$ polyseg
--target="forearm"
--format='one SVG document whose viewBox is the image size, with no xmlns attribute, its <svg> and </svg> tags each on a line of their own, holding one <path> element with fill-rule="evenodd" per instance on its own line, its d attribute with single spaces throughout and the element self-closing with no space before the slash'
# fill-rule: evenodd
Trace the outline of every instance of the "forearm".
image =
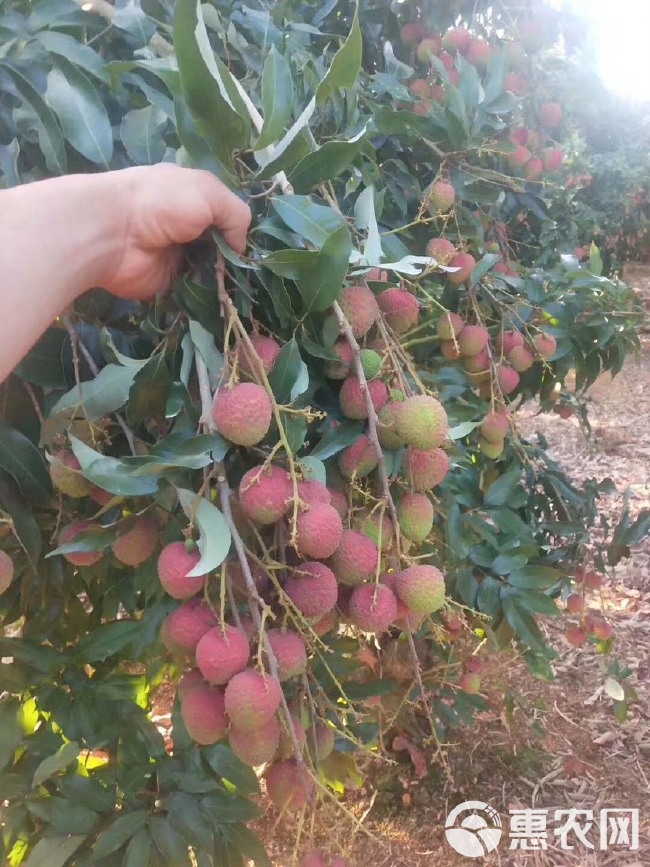
<svg viewBox="0 0 650 867">
<path fill-rule="evenodd" d="M 114 267 L 122 245 L 119 196 L 110 175 L 73 175 L 0 191 L 0 383 L 4 379 L 58 315 L 81 294 L 92 286 L 101 285 L 103 277 Z"/>
</svg>

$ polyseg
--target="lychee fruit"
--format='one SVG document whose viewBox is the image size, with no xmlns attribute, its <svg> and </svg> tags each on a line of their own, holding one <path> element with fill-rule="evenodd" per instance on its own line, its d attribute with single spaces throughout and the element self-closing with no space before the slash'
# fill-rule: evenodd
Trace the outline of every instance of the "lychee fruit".
<svg viewBox="0 0 650 867">
<path fill-rule="evenodd" d="M 430 99 L 432 94 L 432 88 L 430 83 L 426 79 L 419 78 L 412 80 L 409 84 L 409 91 L 412 96 L 419 98 Z"/>
<path fill-rule="evenodd" d="M 225 691 L 225 705 L 226 711 L 233 725 L 241 730 L 251 731 L 265 726 L 275 714 L 281 702 L 282 696 L 282 689 L 277 679 L 268 674 L 264 674 L 249 668 L 237 673 L 229 682 Z"/>
<path fill-rule="evenodd" d="M 457 340 L 442 340 L 440 344 L 441 355 L 448 361 L 457 361 L 461 356 L 460 349 Z"/>
<path fill-rule="evenodd" d="M 396 404 L 394 410 L 398 431 L 406 444 L 421 449 L 428 450 L 440 446 L 447 436 L 448 428 L 448 422 L 447 415 L 441 403 L 433 397 L 426 395 L 416 395 Z"/>
<path fill-rule="evenodd" d="M 462 330 L 458 337 L 458 341 L 462 357 L 476 355 L 483 351 L 487 347 L 489 339 L 489 333 L 486 328 L 476 325 L 466 325 Z"/>
<path fill-rule="evenodd" d="M 456 249 L 452 242 L 445 238 L 440 237 L 431 239 L 427 244 L 425 250 L 426 255 L 436 260 L 439 265 L 449 265 L 452 259 L 456 253 Z"/>
<path fill-rule="evenodd" d="M 383 363 L 383 358 L 379 353 L 372 349 L 362 349 L 359 358 L 364 375 L 368 381 L 376 379 L 380 374 Z"/>
<path fill-rule="evenodd" d="M 212 409 L 212 415 L 217 431 L 228 440 L 237 445 L 249 447 L 257 444 L 265 437 L 269 429 L 273 412 L 272 403 L 264 387 L 255 383 L 242 383 L 229 387 L 224 385 L 216 392 Z"/>
<path fill-rule="evenodd" d="M 587 571 L 584 575 L 583 581 L 586 588 L 592 590 L 597 590 L 601 589 L 602 585 L 602 576 L 598 573 L 592 570 L 591 571 Z"/>
<path fill-rule="evenodd" d="M 489 442 L 497 444 L 502 443 L 509 430 L 509 423 L 507 414 L 502 410 L 497 411 L 491 410 L 485 417 L 480 427 L 480 431 L 483 437 Z"/>
<path fill-rule="evenodd" d="M 377 467 L 379 460 L 375 449 L 368 436 L 364 434 L 357 439 L 354 443 L 344 450 L 342 452 L 339 459 L 339 467 L 343 476 L 347 479 L 357 478 L 361 478 L 369 474 Z"/>
<path fill-rule="evenodd" d="M 377 545 L 366 535 L 355 530 L 344 530 L 337 548 L 330 560 L 331 567 L 337 578 L 345 584 L 356 585 L 361 583 L 375 573 L 379 556 Z"/>
<path fill-rule="evenodd" d="M 330 491 L 331 503 L 343 520 L 347 517 L 348 509 L 348 501 L 346 496 L 340 491 L 333 489 Z"/>
<path fill-rule="evenodd" d="M 177 689 L 178 699 L 182 702 L 188 693 L 197 686 L 205 686 L 207 685 L 201 673 L 198 669 L 191 669 L 182 676 L 178 683 Z"/>
<path fill-rule="evenodd" d="M 301 501 L 308 505 L 318 502 L 329 504 L 332 503 L 332 492 L 328 489 L 326 485 L 319 481 L 314 479 L 306 479 L 298 482 L 298 494 Z"/>
<path fill-rule="evenodd" d="M 179 607 L 166 618 L 163 624 L 161 632 L 161 638 L 165 646 L 171 653 L 180 654 L 194 653 L 199 641 L 205 633 L 216 625 L 215 617 L 211 610 L 197 599 L 192 599 Z"/>
<path fill-rule="evenodd" d="M 561 123 L 562 117 L 562 109 L 559 103 L 551 102 L 543 105 L 539 108 L 538 118 L 541 125 L 548 128 L 555 128 Z"/>
<path fill-rule="evenodd" d="M 391 450 L 395 450 L 404 446 L 404 441 L 400 433 L 395 410 L 398 405 L 396 402 L 390 401 L 380 411 L 378 415 L 377 434 L 380 444 L 385 448 Z"/>
<path fill-rule="evenodd" d="M 374 510 L 363 517 L 359 526 L 361 533 L 372 540 L 374 544 L 381 548 L 382 551 L 387 551 L 392 547 L 395 537 L 395 533 L 393 523 L 390 517 L 384 512 L 382 515 L 378 510 Z"/>
<path fill-rule="evenodd" d="M 433 57 L 437 55 L 440 49 L 440 38 L 434 35 L 428 35 L 422 39 L 417 48 L 416 53 L 417 59 L 422 63 L 430 62 Z"/>
<path fill-rule="evenodd" d="M 265 773 L 267 793 L 274 806 L 279 810 L 291 812 L 298 812 L 306 806 L 314 790 L 314 783 L 306 767 L 300 764 L 294 759 L 288 759 L 272 765 Z"/>
<path fill-rule="evenodd" d="M 506 76 L 504 82 L 504 91 L 513 93 L 516 96 L 523 96 L 527 90 L 527 79 L 519 72 L 510 71 Z"/>
<path fill-rule="evenodd" d="M 578 626 L 572 625 L 567 628 L 565 636 L 568 643 L 574 646 L 580 646 L 586 643 L 587 636 L 583 629 Z"/>
<path fill-rule="evenodd" d="M 196 566 L 200 559 L 199 550 L 189 550 L 184 542 L 177 541 L 170 543 L 163 548 L 158 559 L 158 577 L 165 591 L 173 598 L 183 600 L 191 598 L 202 590 L 204 582 L 204 576 L 192 577 L 187 577 L 189 572 Z"/>
<path fill-rule="evenodd" d="M 513 349 L 524 345 L 524 337 L 519 331 L 503 331 L 497 336 L 496 343 L 496 349 L 498 354 L 507 357 Z"/>
<path fill-rule="evenodd" d="M 12 558 L 4 551 L 0 550 L 0 595 L 6 591 L 12 582 L 14 577 L 15 571 Z"/>
<path fill-rule="evenodd" d="M 515 346 L 508 355 L 508 361 L 518 373 L 524 372 L 530 368 L 534 363 L 535 359 L 531 352 L 524 346 Z"/>
<path fill-rule="evenodd" d="M 417 613 L 429 614 L 441 608 L 445 599 L 445 580 L 441 572 L 434 566 L 426 564 L 418 564 L 410 567 L 398 575 L 396 582 L 396 593 L 408 609 Z"/>
<path fill-rule="evenodd" d="M 532 156 L 531 152 L 527 148 L 522 145 L 520 145 L 508 154 L 507 159 L 508 165 L 512 168 L 519 168 L 523 167 L 531 160 Z"/>
<path fill-rule="evenodd" d="M 408 493 L 403 496 L 397 507 L 398 518 L 401 532 L 409 539 L 417 543 L 423 542 L 432 530 L 434 515 L 433 505 L 427 496 L 421 493 Z"/>
<path fill-rule="evenodd" d="M 489 353 L 487 349 L 483 349 L 477 354 L 464 357 L 463 362 L 463 366 L 468 373 L 482 373 L 490 370 L 490 363 L 491 361 Z"/>
<path fill-rule="evenodd" d="M 384 632 L 395 621 L 397 614 L 397 602 L 392 590 L 384 584 L 365 584 L 355 588 L 351 596 L 349 606 L 351 620 L 358 627 L 367 632 Z"/>
<path fill-rule="evenodd" d="M 280 724 L 275 716 L 265 723 L 263 728 L 252 730 L 242 730 L 233 725 L 231 726 L 228 737 L 231 749 L 242 762 L 253 767 L 257 767 L 271 761 L 277 754 L 280 741 L 281 731 Z"/>
<path fill-rule="evenodd" d="M 425 24 L 420 21 L 416 21 L 403 24 L 400 35 L 402 44 L 409 46 L 419 43 L 422 39 L 426 37 L 428 32 Z"/>
<path fill-rule="evenodd" d="M 156 548 L 158 540 L 158 531 L 156 526 L 150 518 L 141 517 L 136 519 L 129 530 L 117 537 L 112 546 L 113 553 L 118 561 L 127 566 L 135 567 L 150 559 Z"/>
<path fill-rule="evenodd" d="M 534 339 L 534 344 L 540 356 L 545 360 L 550 360 L 555 353 L 557 348 L 556 338 L 553 335 L 545 333 L 538 333 Z"/>
<path fill-rule="evenodd" d="M 332 570 L 321 562 L 304 562 L 294 569 L 285 584 L 284 590 L 298 610 L 307 617 L 323 617 L 331 612 L 337 601 L 338 591 L 336 577 Z"/>
<path fill-rule="evenodd" d="M 343 383 L 339 394 L 339 398 L 342 412 L 348 418 L 356 420 L 363 420 L 368 418 L 368 412 L 365 392 L 356 376 L 348 376 Z M 388 388 L 381 380 L 375 379 L 366 384 L 376 413 L 388 402 Z"/>
<path fill-rule="evenodd" d="M 330 755 L 334 748 L 335 742 L 335 731 L 333 727 L 323 722 L 316 722 L 314 726 L 314 731 L 309 731 L 310 749 L 314 757 L 317 762 L 322 762 Z"/>
<path fill-rule="evenodd" d="M 504 364 L 499 364 L 497 371 L 497 380 L 502 393 L 506 396 L 516 390 L 519 384 L 520 380 L 519 374 L 511 367 Z"/>
<path fill-rule="evenodd" d="M 459 679 L 459 688 L 464 692 L 468 694 L 479 694 L 481 683 L 481 678 L 477 673 L 471 672 L 464 672 Z"/>
<path fill-rule="evenodd" d="M 282 468 L 271 465 L 264 467 L 258 466 L 245 473 L 239 485 L 239 502 L 242 510 L 246 516 L 256 523 L 262 525 L 273 524 L 282 518 L 289 509 L 293 495 L 293 486 L 289 474 Z"/>
<path fill-rule="evenodd" d="M 292 736 L 286 719 L 283 714 L 281 721 L 281 728 L 280 743 L 277 755 L 278 760 L 294 756 L 295 750 Z M 296 742 L 300 750 L 300 754 L 303 754 L 307 738 L 301 717 L 294 711 L 290 711 L 291 725 Z"/>
<path fill-rule="evenodd" d="M 331 348 L 333 353 L 339 357 L 340 362 L 331 361 L 327 361 L 324 371 L 326 377 L 332 379 L 345 379 L 349 372 L 354 355 L 353 349 L 347 340 L 340 338 Z"/>
<path fill-rule="evenodd" d="M 342 519 L 336 510 L 331 504 L 321 503 L 313 503 L 306 510 L 299 512 L 296 521 L 296 547 L 302 557 L 315 558 L 326 558 L 332 555 L 340 543 L 343 530 Z"/>
<path fill-rule="evenodd" d="M 504 450 L 505 444 L 503 439 L 499 441 L 491 441 L 483 437 L 479 437 L 479 443 L 480 449 L 487 459 L 495 460 L 500 457 Z"/>
<path fill-rule="evenodd" d="M 492 48 L 490 44 L 480 39 L 472 39 L 466 56 L 468 61 L 479 69 L 486 69 L 489 64 L 492 54 Z"/>
<path fill-rule="evenodd" d="M 312 624 L 312 629 L 316 636 L 320 637 L 332 631 L 337 626 L 337 613 L 335 607 L 329 612 Z"/>
<path fill-rule="evenodd" d="M 465 28 L 459 27 L 454 27 L 447 31 L 442 38 L 442 46 L 449 50 L 454 50 L 464 54 L 469 50 L 472 39 L 471 34 Z"/>
<path fill-rule="evenodd" d="M 93 550 L 89 551 L 81 551 L 63 554 L 64 559 L 76 566 L 83 567 L 91 566 L 98 562 L 103 555 L 103 550 Z M 72 542 L 79 534 L 89 529 L 92 525 L 90 521 L 86 520 L 65 525 L 61 530 L 58 537 L 58 542 L 59 546 Z"/>
<path fill-rule="evenodd" d="M 269 629 L 266 634 L 277 663 L 279 680 L 285 681 L 300 674 L 305 670 L 307 663 L 307 654 L 304 640 L 299 634 L 291 630 Z"/>
<path fill-rule="evenodd" d="M 598 641 L 607 641 L 611 639 L 615 633 L 611 623 L 601 618 L 593 618 L 590 624 L 590 632 Z"/>
<path fill-rule="evenodd" d="M 438 213 L 447 213 L 452 207 L 455 201 L 455 192 L 454 188 L 449 182 L 441 181 L 436 181 L 429 186 L 428 193 L 428 201 Z"/>
<path fill-rule="evenodd" d="M 222 739 L 227 732 L 228 722 L 225 711 L 224 695 L 220 689 L 206 685 L 207 686 L 197 686 L 188 692 L 181 704 L 181 715 L 189 736 L 197 743 L 201 745 L 211 745 Z"/>
<path fill-rule="evenodd" d="M 196 661 L 199 669 L 207 682 L 214 685 L 225 685 L 236 674 L 246 668 L 250 655 L 249 639 L 244 631 L 227 624 L 216 626 L 205 633 L 198 642 L 196 649 Z"/>
<path fill-rule="evenodd" d="M 379 311 L 376 298 L 370 289 L 364 286 L 357 285 L 344 288 L 341 293 L 339 303 L 355 337 L 359 338 L 365 335 L 376 321 Z"/>
<path fill-rule="evenodd" d="M 75 499 L 82 498 L 88 495 L 90 491 L 90 483 L 80 474 L 81 466 L 75 455 L 70 450 L 64 450 L 59 452 L 52 458 L 49 469 L 51 481 L 56 488 L 68 496 Z"/>
<path fill-rule="evenodd" d="M 389 288 L 380 293 L 377 299 L 379 307 L 385 318 L 388 325 L 398 334 L 402 334 L 408 331 L 418 322 L 420 305 L 416 297 L 410 292 L 405 289 L 395 288 Z"/>
<path fill-rule="evenodd" d="M 273 338 L 261 335 L 253 334 L 249 338 L 253 348 L 253 354 L 244 342 L 238 343 L 236 357 L 240 374 L 248 378 L 255 379 L 260 376 L 260 364 L 267 375 L 271 372 L 275 364 L 277 358 L 282 348 Z"/>
<path fill-rule="evenodd" d="M 412 489 L 417 492 L 425 492 L 440 484 L 449 472 L 450 466 L 450 460 L 446 452 L 440 448 L 429 450 L 422 450 L 409 447 L 406 451 L 404 462 L 405 474 Z"/>
<path fill-rule="evenodd" d="M 553 173 L 559 170 L 564 161 L 564 155 L 563 151 L 557 148 L 545 148 L 542 153 L 542 155 L 544 170 L 549 173 Z"/>
<path fill-rule="evenodd" d="M 525 164 L 524 173 L 526 178 L 531 181 L 535 181 L 542 177 L 544 170 L 544 165 L 542 160 L 537 157 L 533 157 Z"/>
<path fill-rule="evenodd" d="M 509 133 L 509 138 L 512 143 L 518 146 L 525 146 L 529 143 L 531 136 L 531 131 L 525 127 L 516 127 Z"/>
<path fill-rule="evenodd" d="M 234 591 L 241 596 L 248 597 L 249 593 L 246 579 L 240 562 L 234 561 L 227 564 L 227 574 L 231 582 Z M 253 561 L 248 564 L 255 587 L 258 593 L 264 593 L 270 584 L 270 580 L 267 574 L 260 565 Z"/>
<path fill-rule="evenodd" d="M 581 614 L 584 606 L 584 600 L 582 596 L 577 594 L 571 594 L 566 601 L 566 608 L 568 612 L 574 615 Z"/>
<path fill-rule="evenodd" d="M 461 332 L 465 326 L 464 320 L 456 313 L 450 312 L 446 312 L 438 319 L 436 328 L 438 336 L 445 341 L 453 341 Z"/>
<path fill-rule="evenodd" d="M 450 282 L 455 285 L 459 285 L 468 280 L 476 264 L 475 258 L 470 253 L 458 253 L 449 261 L 448 266 L 458 269 L 457 271 L 449 272 L 447 276 Z"/>
</svg>

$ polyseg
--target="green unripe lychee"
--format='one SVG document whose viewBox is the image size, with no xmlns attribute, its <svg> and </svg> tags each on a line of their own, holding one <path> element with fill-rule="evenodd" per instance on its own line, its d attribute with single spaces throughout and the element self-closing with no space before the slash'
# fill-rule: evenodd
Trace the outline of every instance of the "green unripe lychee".
<svg viewBox="0 0 650 867">
<path fill-rule="evenodd" d="M 433 397 L 426 395 L 417 395 L 408 398 L 401 403 L 395 405 L 395 413 L 398 431 L 406 444 L 424 450 L 436 448 L 444 442 L 448 431 L 448 422 L 447 415 L 441 403 Z"/>
<path fill-rule="evenodd" d="M 81 465 L 75 455 L 71 451 L 63 450 L 50 459 L 50 477 L 54 486 L 63 493 L 72 498 L 78 499 L 89 495 L 91 484 L 80 474 Z"/>
<path fill-rule="evenodd" d="M 438 319 L 437 326 L 437 335 L 443 340 L 452 340 L 460 334 L 465 325 L 464 321 L 457 313 L 451 312 L 446 312 Z"/>
<path fill-rule="evenodd" d="M 391 450 L 396 450 L 403 447 L 405 444 L 404 440 L 399 430 L 395 413 L 395 403 L 391 401 L 384 406 L 380 411 L 378 415 L 377 434 L 380 444 L 385 448 Z"/>
<path fill-rule="evenodd" d="M 404 496 L 397 507 L 397 511 L 400 528 L 403 534 L 413 542 L 420 543 L 426 539 L 432 529 L 434 516 L 433 506 L 428 497 L 421 493 L 409 493 Z"/>
<path fill-rule="evenodd" d="M 417 613 L 430 614 L 442 607 L 445 599 L 445 583 L 444 576 L 436 567 L 426 564 L 419 564 L 410 567 L 397 576 L 396 583 L 397 594 L 408 609 Z"/>
<path fill-rule="evenodd" d="M 488 459 L 495 460 L 504 452 L 504 439 L 498 442 L 490 441 L 481 436 L 479 439 L 480 450 Z"/>
<path fill-rule="evenodd" d="M 367 380 L 373 380 L 378 376 L 381 370 L 383 359 L 378 353 L 371 349 L 363 349 L 360 354 L 361 365 L 365 376 Z"/>
</svg>

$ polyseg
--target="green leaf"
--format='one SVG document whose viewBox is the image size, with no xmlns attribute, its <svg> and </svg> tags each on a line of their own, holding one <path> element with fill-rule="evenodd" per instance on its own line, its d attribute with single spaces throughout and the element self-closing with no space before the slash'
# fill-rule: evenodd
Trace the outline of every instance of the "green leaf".
<svg viewBox="0 0 650 867">
<path fill-rule="evenodd" d="M 508 501 L 520 483 L 522 471 L 520 465 L 515 465 L 492 483 L 485 494 L 484 499 L 486 505 L 493 506 L 505 505 Z"/>
<path fill-rule="evenodd" d="M 111 825 L 100 834 L 93 847 L 92 861 L 98 861 L 116 851 L 135 835 L 146 824 L 149 814 L 146 809 L 120 814 Z"/>
<path fill-rule="evenodd" d="M 79 660 L 87 663 L 103 661 L 109 657 L 119 653 L 123 654 L 125 650 L 134 640 L 142 630 L 142 625 L 140 621 L 124 619 L 103 624 L 92 632 L 83 636 L 75 648 L 75 654 Z"/>
<path fill-rule="evenodd" d="M 86 835 L 74 835 L 66 837 L 42 837 L 36 844 L 23 867 L 65 867 L 74 853 L 86 841 Z"/>
<path fill-rule="evenodd" d="M 0 634 L 0 650 L 3 657 L 14 657 L 17 661 L 25 663 L 40 672 L 50 675 L 59 670 L 64 663 L 65 656 L 49 646 L 40 646 L 32 644 L 24 639 L 4 637 Z"/>
<path fill-rule="evenodd" d="M 154 473 L 165 465 L 149 461 L 145 458 L 132 458 L 120 459 L 104 456 L 89 447 L 72 435 L 69 438 L 74 453 L 81 465 L 84 477 L 105 490 L 119 496 L 142 496 L 155 493 L 158 488 L 159 481 Z M 138 473 L 138 470 L 148 469 L 149 474 Z"/>
<path fill-rule="evenodd" d="M 198 435 L 187 438 L 174 434 L 160 440 L 151 448 L 150 457 L 159 459 L 161 463 L 194 469 L 199 469 L 206 465 L 201 459 L 212 454 L 212 460 L 219 461 L 224 457 L 231 446 L 221 435 L 215 433 Z"/>
<path fill-rule="evenodd" d="M 214 390 L 219 384 L 221 379 L 224 363 L 223 356 L 217 347 L 213 335 L 198 322 L 195 320 L 190 319 L 189 324 L 189 332 L 194 346 L 203 359 L 207 367 L 211 386 Z"/>
<path fill-rule="evenodd" d="M 37 39 L 48 52 L 59 56 L 81 68 L 101 81 L 106 84 L 110 84 L 110 78 L 103 60 L 94 49 L 65 33 L 49 30 L 43 30 L 37 34 Z"/>
<path fill-rule="evenodd" d="M 276 155 L 260 169 L 256 176 L 256 181 L 260 182 L 271 178 L 282 171 L 288 171 L 292 169 L 307 155 L 315 149 L 313 138 L 309 130 L 305 128 L 299 131 L 286 147 L 280 152 L 279 146 L 275 148 Z M 268 151 L 261 151 L 257 153 L 258 162 L 262 154 Z"/>
<path fill-rule="evenodd" d="M 200 536 L 197 544 L 202 557 L 193 569 L 188 573 L 188 577 L 201 576 L 219 567 L 228 554 L 231 543 L 231 532 L 223 515 L 209 500 L 197 496 L 194 492 L 180 488 L 177 491 L 181 506 L 190 521 L 195 521 L 200 531 Z"/>
<path fill-rule="evenodd" d="M 463 422 L 456 425 L 449 430 L 449 437 L 453 440 L 460 440 L 467 436 L 481 424 L 480 420 L 475 422 Z"/>
<path fill-rule="evenodd" d="M 218 159 L 228 166 L 232 165 L 234 151 L 243 149 L 248 145 L 250 123 L 241 106 L 241 98 L 236 105 L 225 80 L 231 73 L 215 56 L 209 41 L 200 2 L 196 0 L 178 0 L 175 4 L 173 34 L 182 87 L 186 100 L 199 132 L 212 148 Z"/>
<path fill-rule="evenodd" d="M 145 828 L 141 828 L 131 839 L 126 849 L 122 867 L 147 867 L 150 857 L 152 842 L 149 831 Z"/>
<path fill-rule="evenodd" d="M 322 484 L 326 484 L 326 469 L 324 463 L 320 460 L 310 455 L 305 457 L 301 458 L 300 462 L 304 470 L 305 478 L 312 479 L 321 482 Z"/>
<path fill-rule="evenodd" d="M 349 89 L 353 87 L 360 72 L 362 57 L 362 35 L 359 20 L 358 2 L 357 2 L 351 30 L 346 40 L 334 57 L 328 71 L 316 90 L 316 99 L 318 104 L 325 102 L 338 88 Z"/>
<path fill-rule="evenodd" d="M 232 784 L 243 794 L 257 794 L 259 790 L 259 784 L 255 773 L 252 768 L 239 760 L 228 746 L 219 743 L 200 751 L 203 757 L 215 773 Z"/>
<path fill-rule="evenodd" d="M 590 246 L 589 255 L 589 271 L 593 274 L 598 276 L 602 275 L 603 269 L 603 263 L 602 256 L 598 247 L 593 241 Z"/>
<path fill-rule="evenodd" d="M 144 367 L 136 372 L 129 394 L 127 410 L 127 418 L 130 424 L 134 425 L 141 422 L 162 421 L 165 417 L 166 402 L 171 385 L 171 379 L 167 365 L 164 351 L 160 351 L 157 355 L 153 356 Z"/>
<path fill-rule="evenodd" d="M 328 141 L 319 148 L 303 157 L 289 175 L 289 180 L 293 186 L 296 193 L 307 193 L 323 181 L 336 179 L 345 169 L 349 168 L 361 149 L 366 132 L 366 126 L 359 133 L 348 140 Z"/>
<path fill-rule="evenodd" d="M 272 371 L 269 375 L 269 382 L 277 402 L 283 404 L 294 400 L 307 389 L 309 382 L 309 376 L 307 367 L 300 355 L 300 351 L 295 338 L 291 338 L 283 347 L 277 358 Z"/>
<path fill-rule="evenodd" d="M 110 364 L 102 368 L 95 379 L 81 383 L 81 387 L 76 386 L 61 398 L 57 402 L 50 412 L 51 417 L 67 410 L 75 408 L 80 410 L 83 405 L 83 414 L 91 421 L 96 421 L 107 414 L 116 411 L 125 404 L 137 372 L 135 368 Z"/>
<path fill-rule="evenodd" d="M 255 146 L 255 151 L 260 150 L 274 143 L 283 131 L 290 117 L 293 104 L 294 87 L 289 64 L 285 57 L 276 50 L 272 45 L 265 62 L 261 82 L 262 103 L 264 123 Z"/>
<path fill-rule="evenodd" d="M 272 863 L 263 844 L 252 829 L 244 825 L 238 823 L 231 826 L 228 830 L 228 835 L 230 840 L 241 853 L 248 859 L 252 860 L 256 867 L 273 867 Z"/>
<path fill-rule="evenodd" d="M 152 816 L 149 821 L 149 830 L 154 843 L 163 858 L 163 863 L 172 867 L 181 867 L 190 863 L 188 847 L 184 839 L 168 820 L 157 816 Z"/>
<path fill-rule="evenodd" d="M 113 151 L 113 140 L 111 124 L 104 106 L 91 82 L 76 66 L 59 58 L 60 69 L 52 69 L 48 75 L 45 97 L 47 102 L 59 118 L 65 137 L 76 150 L 90 161 L 101 165 L 109 169 Z"/>
<path fill-rule="evenodd" d="M 271 199 L 271 204 L 282 220 L 288 227 L 319 249 L 323 247 L 330 235 L 341 227 L 346 225 L 344 218 L 333 209 L 316 203 L 308 196 L 291 195 L 275 196 Z"/>
<path fill-rule="evenodd" d="M 201 801 L 202 808 L 216 823 L 230 823 L 253 820 L 260 815 L 260 809 L 256 804 L 246 798 L 227 793 L 216 792 L 205 796 Z"/>
<path fill-rule="evenodd" d="M 362 433 L 363 425 L 359 422 L 351 422 L 347 421 L 327 432 L 321 439 L 319 443 L 311 452 L 312 457 L 325 461 L 335 455 L 342 451 L 357 440 Z"/>
<path fill-rule="evenodd" d="M 163 132 L 167 124 L 167 117 L 161 109 L 152 104 L 144 108 L 131 110 L 124 115 L 121 126 L 120 135 L 129 156 L 137 165 L 150 165 L 160 162 L 165 154 L 166 146 L 163 136 Z"/>
<path fill-rule="evenodd" d="M 67 161 L 64 138 L 54 113 L 40 94 L 28 79 L 6 62 L 0 61 L 0 68 L 4 69 L 11 77 L 15 86 L 23 98 L 30 106 L 36 114 L 40 123 L 40 128 L 38 132 L 40 146 L 45 158 L 48 169 L 55 174 L 65 174 L 67 170 Z"/>
<path fill-rule="evenodd" d="M 13 138 L 7 145 L 0 145 L 0 171 L 4 189 L 19 185 L 21 182 L 18 165 L 20 153 L 20 146 L 17 138 Z M 45 150 L 42 146 L 40 150 Z"/>
<path fill-rule="evenodd" d="M 138 40 L 140 46 L 146 46 L 154 34 L 156 29 L 154 22 L 148 17 L 142 9 L 140 4 L 140 0 L 122 0 L 122 3 L 116 6 L 115 13 L 112 20 L 113 26 L 117 27 L 127 32 Z"/>
<path fill-rule="evenodd" d="M 32 783 L 32 788 L 37 788 L 47 779 L 68 767 L 71 763 L 75 761 L 80 751 L 79 743 L 72 741 L 65 744 L 53 755 L 45 759 L 39 764 L 34 773 Z"/>
<path fill-rule="evenodd" d="M 555 568 L 542 566 L 527 566 L 526 568 L 518 569 L 510 574 L 508 578 L 508 583 L 521 589 L 525 589 L 542 590 L 550 587 L 567 576 L 564 571 Z"/>
<path fill-rule="evenodd" d="M 473 288 L 485 274 L 489 272 L 498 261 L 502 258 L 500 254 L 489 253 L 483 256 L 483 257 L 475 266 L 472 271 L 470 278 L 470 288 Z"/>
<path fill-rule="evenodd" d="M 298 289 L 300 293 L 305 313 L 325 311 L 339 296 L 348 270 L 351 247 L 350 231 L 346 226 L 342 226 L 330 236 L 305 273 L 297 281 Z"/>
<path fill-rule="evenodd" d="M 62 329 L 52 328 L 47 330 L 39 340 L 26 355 L 14 371 L 17 376 L 26 381 L 42 386 L 52 388 L 66 388 L 67 384 L 62 359 L 69 337 Z"/>
<path fill-rule="evenodd" d="M 502 587 L 501 594 L 501 600 L 505 618 L 516 634 L 523 642 L 535 650 L 544 651 L 546 647 L 544 639 L 537 625 L 529 612 L 521 609 L 514 599 L 505 592 L 509 589 Z"/>
<path fill-rule="evenodd" d="M 52 487 L 46 463 L 41 453 L 25 435 L 0 420 L 0 465 L 8 474 L 14 478 L 22 494 L 30 501 L 41 504 L 48 502 L 52 495 Z"/>
</svg>

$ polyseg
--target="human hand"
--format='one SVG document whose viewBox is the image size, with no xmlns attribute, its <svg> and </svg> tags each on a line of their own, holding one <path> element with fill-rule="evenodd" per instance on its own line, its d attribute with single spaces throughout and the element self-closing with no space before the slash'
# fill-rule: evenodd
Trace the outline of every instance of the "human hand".
<svg viewBox="0 0 650 867">
<path fill-rule="evenodd" d="M 184 168 L 168 163 L 162 163 L 154 166 L 136 167 L 100 176 L 114 186 L 115 200 L 118 206 L 116 245 L 98 285 L 110 292 L 123 298 L 144 299 L 168 288 L 171 278 L 178 268 L 182 255 L 182 245 L 193 241 L 213 225 L 235 251 L 243 253 L 246 243 L 246 235 L 251 219 L 250 208 L 208 171 Z"/>
</svg>

